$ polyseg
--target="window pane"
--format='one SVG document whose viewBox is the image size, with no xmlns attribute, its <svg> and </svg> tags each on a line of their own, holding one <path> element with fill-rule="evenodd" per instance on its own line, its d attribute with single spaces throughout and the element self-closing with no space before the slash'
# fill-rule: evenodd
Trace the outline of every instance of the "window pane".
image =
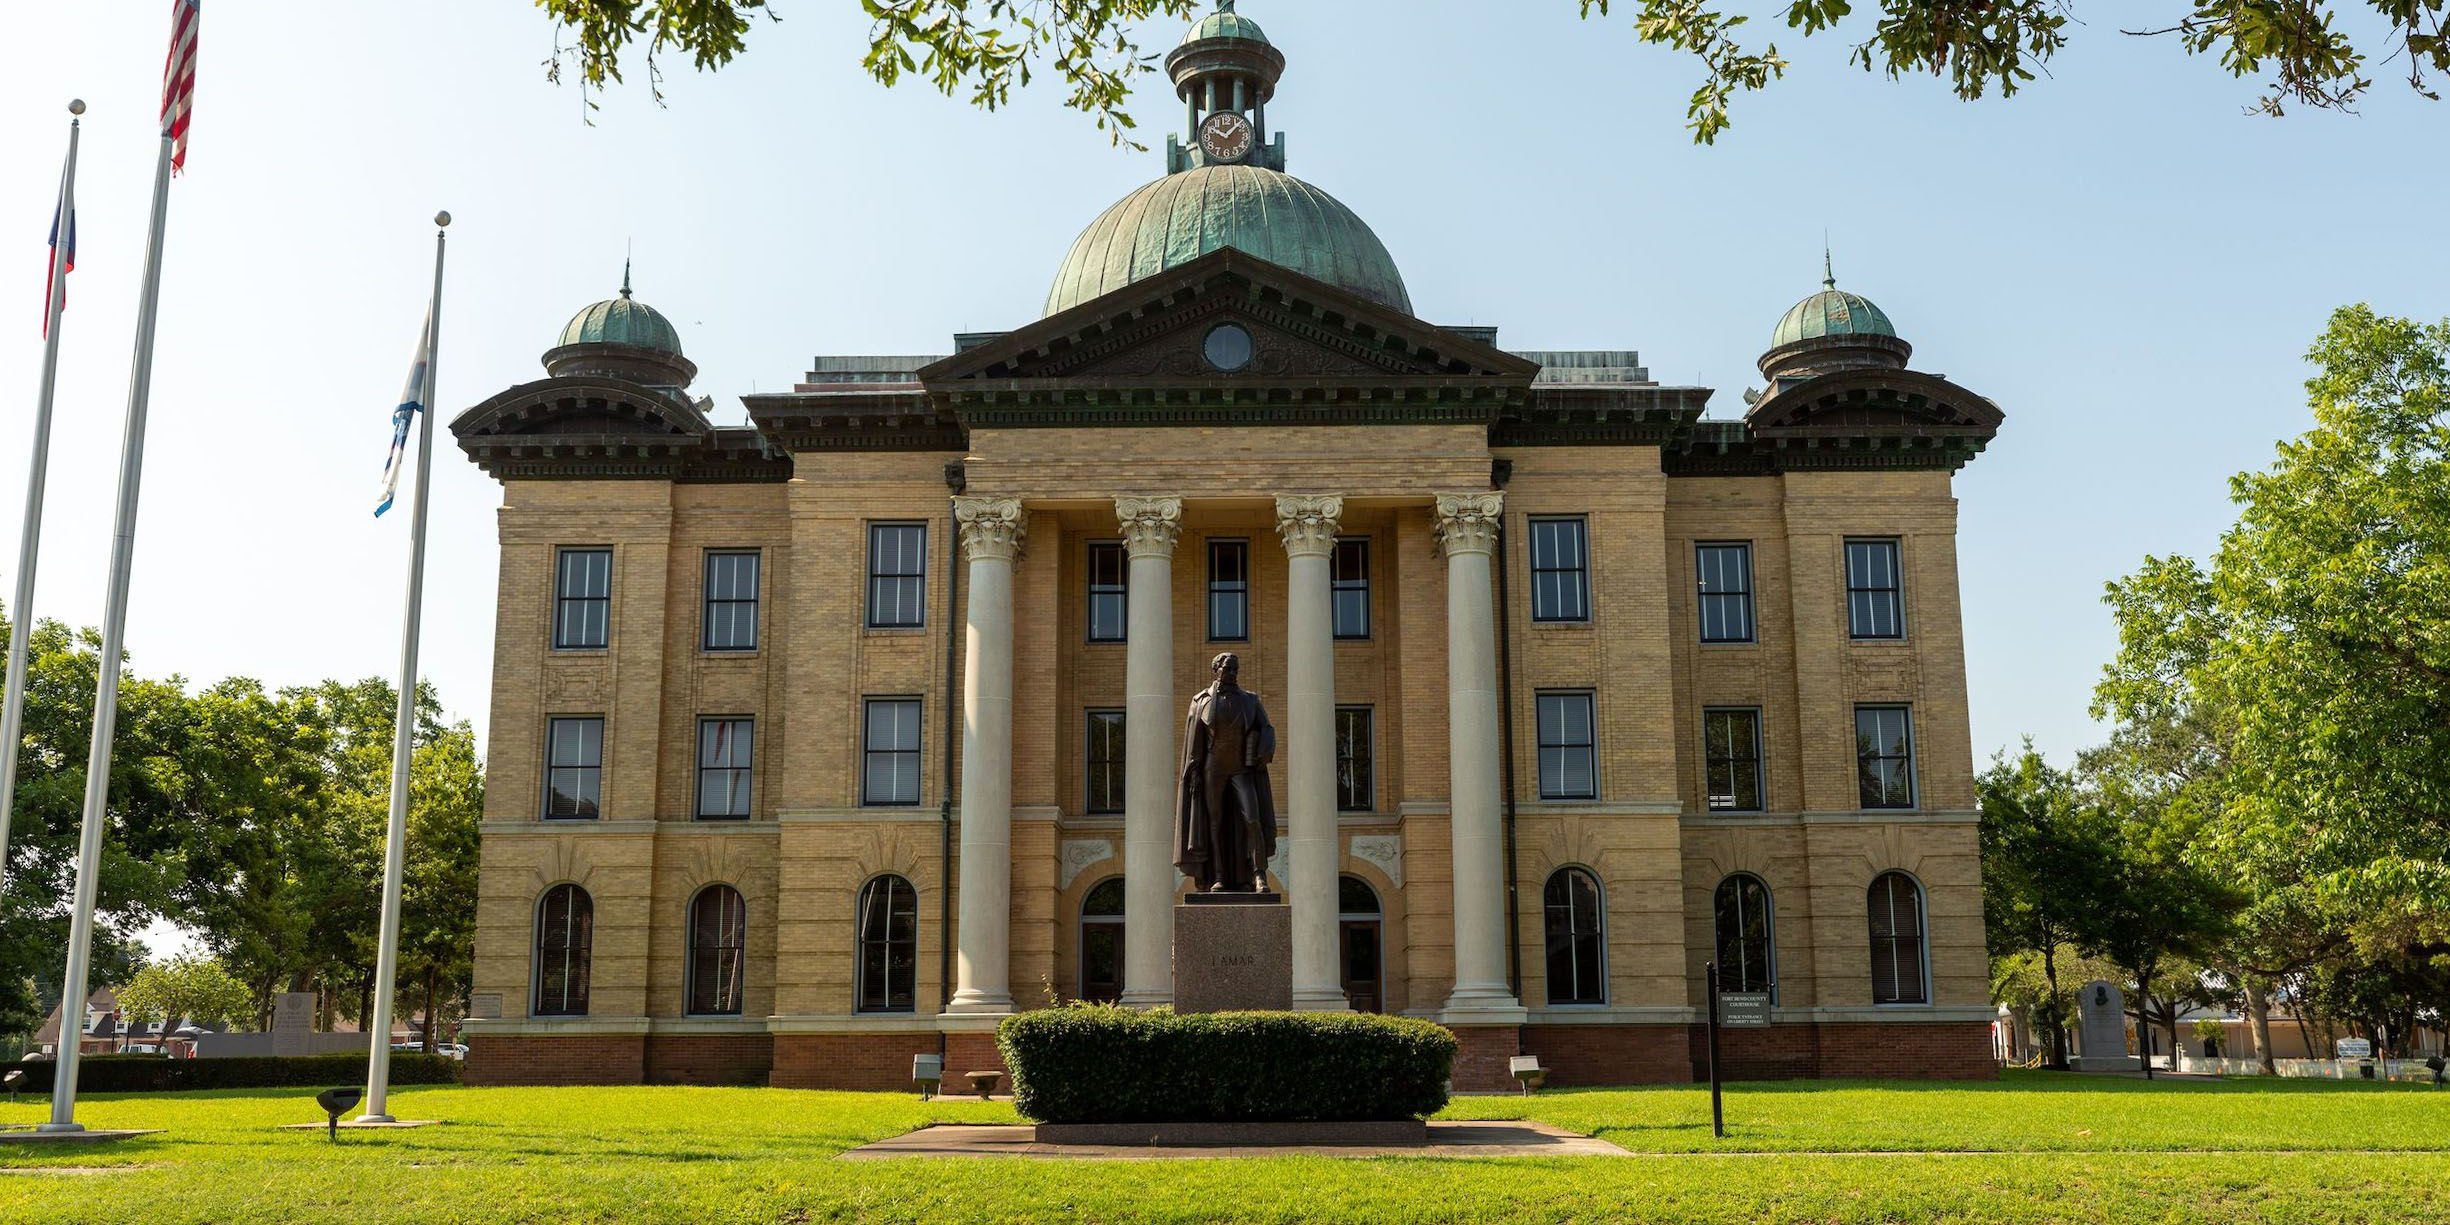
<svg viewBox="0 0 2450 1225">
<path fill-rule="evenodd" d="M 1697 545 L 1696 566 L 1700 594 L 1701 640 L 1705 642 L 1748 642 L 1754 639 L 1750 546 L 1746 543 Z"/>
<path fill-rule="evenodd" d="M 1717 709 L 1704 711 L 1704 724 L 1707 804 L 1712 810 L 1750 811 L 1762 808 L 1762 771 L 1760 753 L 1759 712 L 1747 709 Z"/>
<path fill-rule="evenodd" d="M 1531 528 L 1533 618 L 1538 621 L 1580 621 L 1589 619 L 1587 544 L 1587 523 L 1577 519 L 1532 520 Z"/>
<path fill-rule="evenodd" d="M 869 531 L 869 568 L 868 625 L 875 628 L 915 628 L 924 624 L 926 529 L 924 524 L 871 524 Z"/>
<path fill-rule="evenodd" d="M 1336 711 L 1338 809 L 1345 811 L 1371 811 L 1375 806 L 1372 709 L 1364 707 L 1344 707 Z"/>
<path fill-rule="evenodd" d="M 907 880 L 897 876 L 882 876 L 864 885 L 858 904 L 860 953 L 855 1008 L 863 1012 L 905 1012 L 913 1010 L 917 956 L 916 892 Z"/>
<path fill-rule="evenodd" d="M 1369 553 L 1367 539 L 1338 540 L 1331 555 L 1332 635 L 1337 638 L 1358 639 L 1370 637 Z"/>
<path fill-rule="evenodd" d="M 1898 542 L 1894 540 L 1858 540 L 1845 543 L 1850 635 L 1856 638 L 1893 638 L 1902 636 L 1902 592 Z"/>
<path fill-rule="evenodd" d="M 557 554 L 555 572 L 555 604 L 553 614 L 553 645 L 558 649 L 597 649 L 607 646 L 611 550 L 607 549 L 560 549 Z"/>
<path fill-rule="evenodd" d="M 1085 740 L 1086 812 L 1122 812 L 1125 802 L 1125 734 L 1124 713 L 1119 711 L 1091 711 L 1088 716 Z"/>
<path fill-rule="evenodd" d="M 1209 543 L 1208 637 L 1213 640 L 1245 640 L 1248 636 L 1248 545 L 1246 541 L 1220 540 Z"/>
<path fill-rule="evenodd" d="M 599 815 L 602 750 L 602 718 L 554 718 L 547 723 L 546 817 L 550 819 L 590 819 Z"/>
<path fill-rule="evenodd" d="M 752 552 L 722 552 L 706 554 L 704 649 L 711 650 L 753 650 L 756 646 L 760 554 Z"/>
<path fill-rule="evenodd" d="M 1551 875 L 1543 890 L 1544 936 L 1550 1004 L 1594 1004 L 1604 1002 L 1604 941 L 1597 884 L 1586 872 L 1569 868 Z"/>
<path fill-rule="evenodd" d="M 1911 808 L 1914 804 L 1909 711 L 1900 707 L 1859 707 L 1856 712 L 1860 802 L 1864 808 Z"/>
<path fill-rule="evenodd" d="M 915 699 L 871 699 L 866 706 L 866 738 L 863 774 L 863 802 L 872 805 L 905 805 L 919 802 L 920 742 L 920 702 Z"/>
<path fill-rule="evenodd" d="M 1124 548 L 1119 542 L 1101 542 L 1088 545 L 1086 557 L 1088 576 L 1088 636 L 1091 641 L 1117 642 L 1126 640 L 1128 611 L 1126 582 L 1127 562 Z"/>
</svg>

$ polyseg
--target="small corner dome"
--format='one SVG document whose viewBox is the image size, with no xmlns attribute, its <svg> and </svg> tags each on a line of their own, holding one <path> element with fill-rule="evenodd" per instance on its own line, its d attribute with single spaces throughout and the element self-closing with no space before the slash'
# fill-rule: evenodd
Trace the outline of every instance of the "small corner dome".
<svg viewBox="0 0 2450 1225">
<path fill-rule="evenodd" d="M 1386 247 L 1356 213 L 1323 191 L 1281 172 L 1245 164 L 1199 166 L 1149 183 L 1110 207 L 1078 237 L 1061 266 L 1043 310 L 1049 316 L 1230 246 L 1409 315 L 1413 311 L 1401 274 Z"/>
<path fill-rule="evenodd" d="M 1269 41 L 1257 22 L 1234 12 L 1228 7 L 1220 11 L 1209 14 L 1191 27 L 1183 40 L 1185 44 L 1216 38 L 1237 38 L 1265 44 Z"/>
<path fill-rule="evenodd" d="M 1862 296 L 1838 290 L 1832 280 L 1825 282 L 1825 288 L 1795 304 L 1784 316 L 1776 327 L 1771 344 L 1772 349 L 1810 339 L 1849 337 L 1874 337 L 1897 338 L 1897 333 L 1891 321 L 1878 306 Z"/>
<path fill-rule="evenodd" d="M 664 315 L 631 296 L 625 272 L 624 286 L 619 296 L 592 305 L 577 313 L 564 328 L 557 343 L 559 347 L 580 344 L 621 344 L 656 350 L 677 357 L 684 354 L 676 329 Z"/>
</svg>

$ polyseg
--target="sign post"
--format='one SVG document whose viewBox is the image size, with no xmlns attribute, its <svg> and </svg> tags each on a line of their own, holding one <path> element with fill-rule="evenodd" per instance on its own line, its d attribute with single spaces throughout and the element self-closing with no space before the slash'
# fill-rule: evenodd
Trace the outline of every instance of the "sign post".
<svg viewBox="0 0 2450 1225">
<path fill-rule="evenodd" d="M 1724 1138 L 1721 1078 L 1719 1060 L 1719 1029 L 1720 1021 L 1718 969 L 1715 962 L 1705 963 L 1705 989 L 1708 1002 L 1707 1023 L 1707 1046 L 1713 1134 L 1717 1138 Z"/>
</svg>

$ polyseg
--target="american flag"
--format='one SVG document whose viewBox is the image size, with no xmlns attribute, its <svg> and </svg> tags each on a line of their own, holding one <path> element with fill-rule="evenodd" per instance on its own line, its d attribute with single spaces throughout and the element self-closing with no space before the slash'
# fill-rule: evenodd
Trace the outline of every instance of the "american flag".
<svg viewBox="0 0 2450 1225">
<path fill-rule="evenodd" d="M 166 63 L 161 119 L 163 132 L 173 140 L 171 160 L 174 171 L 182 171 L 187 147 L 187 135 L 192 115 L 199 16 L 199 0 L 173 0 L 173 30 L 170 50 Z"/>
<path fill-rule="evenodd" d="M 76 232 L 74 206 L 66 204 L 67 194 L 64 183 L 62 195 L 62 205 L 56 206 L 50 241 L 51 248 L 60 252 L 59 280 L 55 285 L 47 272 L 43 333 L 47 337 L 52 305 L 56 303 L 64 310 L 66 293 L 65 275 L 75 268 Z"/>
</svg>

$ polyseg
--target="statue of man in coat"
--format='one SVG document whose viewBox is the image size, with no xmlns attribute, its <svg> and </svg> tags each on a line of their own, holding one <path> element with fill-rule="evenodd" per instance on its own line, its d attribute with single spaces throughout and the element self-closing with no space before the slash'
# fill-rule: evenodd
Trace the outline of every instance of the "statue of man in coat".
<svg viewBox="0 0 2450 1225">
<path fill-rule="evenodd" d="M 1213 683 L 1190 703 L 1185 739 L 1185 757 L 1178 802 L 1174 863 L 1202 892 L 1268 892 L 1264 874 L 1277 842 L 1277 821 L 1266 769 L 1276 751 L 1276 735 L 1260 697 L 1238 686 L 1239 656 L 1227 651 L 1212 660 Z"/>
</svg>

